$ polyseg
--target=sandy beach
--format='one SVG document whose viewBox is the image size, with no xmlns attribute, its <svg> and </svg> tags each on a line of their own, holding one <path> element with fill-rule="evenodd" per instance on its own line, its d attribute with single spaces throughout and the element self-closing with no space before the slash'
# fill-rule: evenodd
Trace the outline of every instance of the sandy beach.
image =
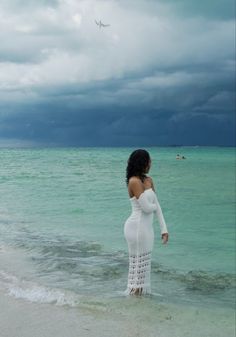
<svg viewBox="0 0 236 337">
<path fill-rule="evenodd" d="M 19 299 L 15 299 L 1 292 L 0 293 L 0 307 L 2 308 L 0 316 L 0 323 L 1 329 L 0 333 L 1 337 L 45 337 L 54 336 L 75 337 L 102 336 L 131 336 L 124 329 L 124 327 L 119 320 L 116 321 L 106 320 L 106 316 L 101 314 L 99 318 L 91 313 L 86 314 L 75 308 L 63 307 L 56 306 L 52 304 L 41 304 L 33 303 Z"/>
<path fill-rule="evenodd" d="M 177 308 L 173 306 L 160 304 L 149 310 L 156 310 L 156 319 L 149 319 L 149 313 L 142 310 L 142 299 L 122 299 L 124 305 L 121 312 L 120 304 L 116 310 L 116 304 L 99 307 L 98 303 L 91 303 L 86 306 L 72 308 L 68 306 L 59 306 L 52 304 L 38 303 L 34 303 L 20 299 L 16 299 L 1 291 L 0 294 L 0 307 L 2 308 L 0 316 L 1 337 L 49 337 L 53 336 L 62 337 L 148 337 L 198 337 L 217 337 L 234 336 L 234 317 L 233 310 L 226 320 L 225 312 L 216 311 L 210 313 L 208 309 L 201 310 L 190 307 L 188 311 L 181 307 Z M 138 306 L 136 311 L 131 310 L 134 306 Z"/>
</svg>

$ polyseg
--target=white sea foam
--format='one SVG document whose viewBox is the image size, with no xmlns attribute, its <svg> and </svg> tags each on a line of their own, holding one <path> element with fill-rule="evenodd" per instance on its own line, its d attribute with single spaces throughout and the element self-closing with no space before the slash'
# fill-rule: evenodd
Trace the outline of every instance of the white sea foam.
<svg viewBox="0 0 236 337">
<path fill-rule="evenodd" d="M 9 282 L 12 283 L 17 282 L 18 279 L 15 276 L 8 273 L 2 270 L 0 270 L 0 284 L 8 284 Z"/>
<path fill-rule="evenodd" d="M 73 307 L 77 306 L 79 302 L 79 296 L 71 292 L 59 290 L 60 289 L 54 289 L 23 280 L 21 280 L 14 276 L 4 271 L 0 271 L 0 286 L 6 290 L 9 295 L 19 299 L 23 299 L 31 302 L 44 303 L 49 303 L 61 306 L 66 305 Z"/>
<path fill-rule="evenodd" d="M 32 302 L 46 303 L 50 303 L 58 305 L 63 305 L 76 306 L 76 301 L 71 297 L 67 295 L 63 292 L 62 291 L 49 289 L 41 286 L 32 286 L 31 288 L 27 288 L 25 289 L 21 287 L 17 286 L 12 286 L 10 287 L 9 288 L 9 293 L 10 295 L 15 297 L 16 298 L 20 298 L 28 300 Z"/>
</svg>

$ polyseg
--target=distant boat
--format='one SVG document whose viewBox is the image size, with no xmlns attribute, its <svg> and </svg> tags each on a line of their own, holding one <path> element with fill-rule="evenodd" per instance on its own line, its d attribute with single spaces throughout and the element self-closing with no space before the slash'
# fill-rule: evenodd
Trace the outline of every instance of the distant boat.
<svg viewBox="0 0 236 337">
<path fill-rule="evenodd" d="M 101 21 L 101 19 L 99 22 L 95 20 L 95 23 L 99 26 L 100 30 L 102 27 L 107 27 L 111 25 L 109 24 L 103 24 Z"/>
</svg>

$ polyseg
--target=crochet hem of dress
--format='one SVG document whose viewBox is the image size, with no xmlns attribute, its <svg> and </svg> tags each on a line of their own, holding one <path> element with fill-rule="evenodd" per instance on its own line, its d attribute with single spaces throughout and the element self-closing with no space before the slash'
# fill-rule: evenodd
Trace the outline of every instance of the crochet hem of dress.
<svg viewBox="0 0 236 337">
<path fill-rule="evenodd" d="M 138 295 L 151 295 L 151 288 L 149 287 L 127 287 L 127 288 L 124 292 L 125 295 L 128 296 L 132 296 L 136 294 L 132 293 L 132 289 L 140 289 L 140 288 L 142 289 L 141 294 Z"/>
</svg>

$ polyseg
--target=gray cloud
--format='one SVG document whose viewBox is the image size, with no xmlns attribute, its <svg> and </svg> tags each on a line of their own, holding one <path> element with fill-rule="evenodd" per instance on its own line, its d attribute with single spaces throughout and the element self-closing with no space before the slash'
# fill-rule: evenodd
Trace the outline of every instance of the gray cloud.
<svg viewBox="0 0 236 337">
<path fill-rule="evenodd" d="M 26 8 L 35 8 L 48 6 L 52 6 L 54 7 L 58 5 L 60 1 L 56 0 L 36 0 L 38 1 L 30 0 L 10 0 L 12 1 L 5 0 L 1 0 L 1 5 L 4 9 L 21 11 L 25 11 Z"/>
<path fill-rule="evenodd" d="M 192 0 L 162 0 L 163 2 L 171 4 L 175 9 L 175 13 L 186 17 L 186 15 L 206 17 L 209 19 L 233 19 L 235 18 L 235 2 L 232 0 L 214 0 L 214 2 L 210 0 L 202 0 L 198 1 Z"/>
<path fill-rule="evenodd" d="M 0 139 L 19 139 L 23 141 L 56 144 L 100 145 L 171 144 L 177 143 L 192 144 L 220 144 L 231 145 L 235 142 L 233 125 L 234 119 L 234 23 L 228 9 L 222 10 L 223 1 L 217 0 L 211 10 L 211 2 L 199 3 L 191 1 L 147 1 L 141 0 L 135 3 L 131 1 L 86 0 L 79 2 L 75 0 L 49 1 L 3 1 L 0 5 L 0 37 L 2 42 L 0 48 Z M 111 24 L 108 29 L 99 30 L 94 21 L 95 17 Z M 229 1 L 227 8 L 233 3 Z"/>
</svg>

